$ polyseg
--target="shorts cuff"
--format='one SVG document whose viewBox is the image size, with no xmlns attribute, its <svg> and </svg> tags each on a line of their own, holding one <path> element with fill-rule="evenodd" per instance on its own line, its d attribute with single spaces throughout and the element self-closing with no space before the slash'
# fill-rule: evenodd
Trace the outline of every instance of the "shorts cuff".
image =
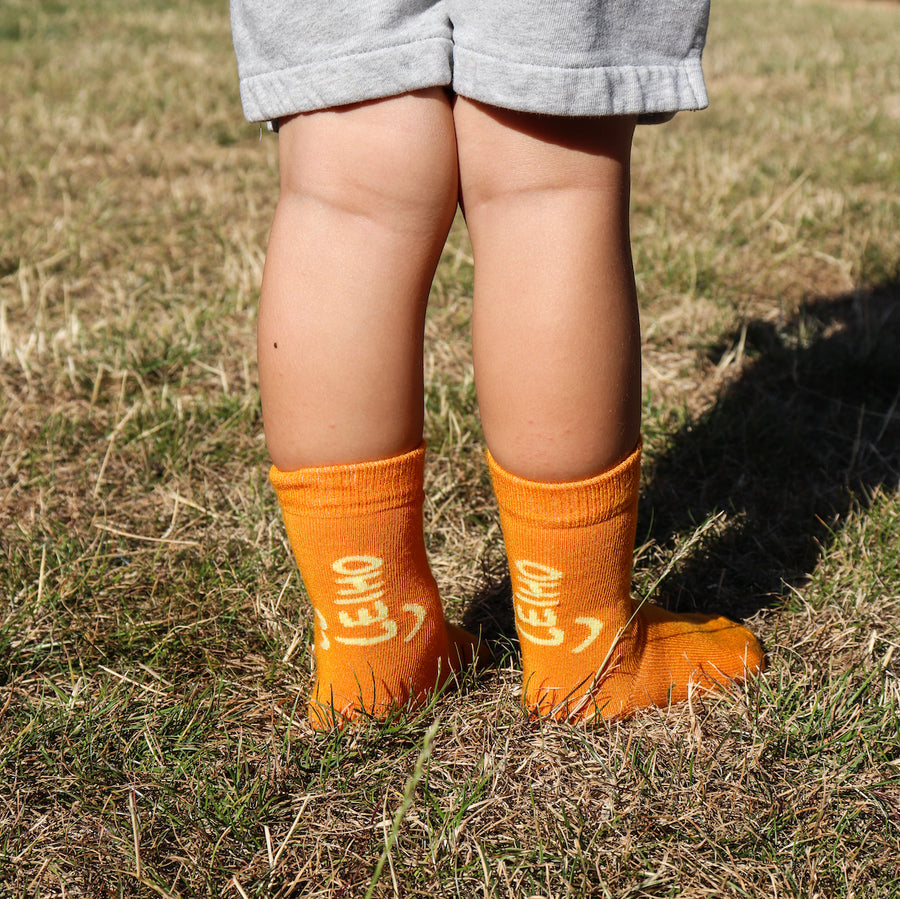
<svg viewBox="0 0 900 899">
<path fill-rule="evenodd" d="M 678 111 L 703 109 L 709 104 L 699 58 L 689 58 L 672 65 L 616 66 L 589 68 L 547 67 L 499 59 L 455 45 L 454 51 L 453 90 L 462 96 L 492 105 L 517 111 L 572 116 L 638 115 L 642 121 L 665 121 Z"/>
<path fill-rule="evenodd" d="M 241 99 L 245 117 L 252 122 L 274 120 L 287 115 L 388 97 L 430 87 L 450 85 L 452 76 L 450 58 L 453 46 L 448 38 L 434 37 L 410 43 L 384 48 L 350 57 L 343 57 L 242 78 L 240 82 Z"/>
</svg>

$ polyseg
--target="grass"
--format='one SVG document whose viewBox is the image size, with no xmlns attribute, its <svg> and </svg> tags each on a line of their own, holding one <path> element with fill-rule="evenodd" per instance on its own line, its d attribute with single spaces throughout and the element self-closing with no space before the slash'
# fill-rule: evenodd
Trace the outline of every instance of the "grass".
<svg viewBox="0 0 900 899">
<path fill-rule="evenodd" d="M 518 662 L 497 519 L 485 470 L 469 354 L 471 256 L 463 225 L 456 223 L 437 274 L 427 324 L 428 542 L 450 617 L 484 628 L 500 664 L 421 713 L 336 736 L 313 736 L 302 713 L 311 678 L 310 618 L 267 482 L 254 361 L 254 310 L 277 179 L 276 140 L 241 121 L 225 8 L 210 2 L 131 4 L 7 0 L 0 9 L 3 140 L 0 144 L 0 763 L 0 897 L 516 896 L 715 897 L 900 897 L 900 355 L 900 155 L 900 82 L 895 37 L 900 11 L 895 3 L 736 0 L 715 8 L 706 66 L 713 107 L 637 134 L 633 233 L 644 324 L 646 465 L 634 578 L 636 592 L 673 607 L 721 611 L 746 620 L 767 646 L 770 670 L 750 688 L 589 731 L 527 720 L 518 706 Z"/>
</svg>

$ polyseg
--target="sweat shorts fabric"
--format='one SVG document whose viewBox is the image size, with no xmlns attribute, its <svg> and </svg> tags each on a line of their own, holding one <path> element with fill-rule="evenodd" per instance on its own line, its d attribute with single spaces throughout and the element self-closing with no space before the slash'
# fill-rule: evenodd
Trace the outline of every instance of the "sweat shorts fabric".
<svg viewBox="0 0 900 899">
<path fill-rule="evenodd" d="M 232 35 L 237 59 L 243 110 L 248 121 L 275 121 L 287 115 L 391 96 L 439 85 L 468 98 L 512 110 L 567 116 L 637 115 L 642 122 L 667 121 L 679 110 L 702 109 L 708 101 L 700 63 L 709 17 L 709 0 L 231 0 Z"/>
</svg>

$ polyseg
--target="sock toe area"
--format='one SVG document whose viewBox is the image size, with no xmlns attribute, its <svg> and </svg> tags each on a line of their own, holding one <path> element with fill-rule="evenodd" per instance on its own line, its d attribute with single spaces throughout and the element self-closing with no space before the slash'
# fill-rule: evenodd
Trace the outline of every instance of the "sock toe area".
<svg viewBox="0 0 900 899">
<path fill-rule="evenodd" d="M 668 655 L 685 658 L 699 664 L 725 665 L 729 669 L 736 668 L 739 673 L 758 673 L 764 667 L 764 653 L 757 639 L 747 628 L 725 617 L 699 613 L 673 613 L 654 605 L 647 604 L 640 611 L 646 626 L 646 649 L 655 654 L 661 649 Z"/>
<path fill-rule="evenodd" d="M 321 671 L 314 686 L 308 708 L 308 720 L 315 730 L 329 730 L 347 725 L 358 719 L 369 717 L 384 719 L 394 711 L 407 707 L 414 708 L 427 702 L 430 695 L 448 685 L 457 673 L 469 668 L 480 670 L 492 661 L 490 650 L 479 638 L 460 627 L 445 621 L 447 650 L 427 659 L 421 668 L 409 669 L 409 665 L 399 665 L 389 673 L 383 673 L 378 679 L 370 668 L 365 682 L 361 682 L 357 671 L 351 668 L 333 673 L 333 681 L 323 678 Z M 347 684 L 355 684 L 354 695 L 346 695 Z M 344 694 L 337 693 L 336 684 L 344 684 Z M 431 645 L 441 645 L 444 641 L 436 641 Z"/>
<path fill-rule="evenodd" d="M 686 699 L 692 686 L 708 689 L 719 689 L 761 672 L 765 663 L 764 652 L 755 636 L 741 625 L 725 617 L 693 613 L 676 614 L 652 605 L 647 605 L 640 611 L 646 626 L 640 668 L 626 706 L 635 709 L 646 705 L 663 706 Z"/>
<path fill-rule="evenodd" d="M 450 622 L 445 621 L 449 648 L 450 664 L 454 671 L 461 671 L 471 667 L 478 670 L 488 666 L 493 659 L 491 651 L 481 638 Z"/>
</svg>

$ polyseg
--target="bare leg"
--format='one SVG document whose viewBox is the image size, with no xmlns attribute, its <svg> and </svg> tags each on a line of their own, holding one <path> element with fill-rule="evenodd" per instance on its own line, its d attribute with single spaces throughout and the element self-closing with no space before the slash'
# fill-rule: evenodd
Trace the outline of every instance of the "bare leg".
<svg viewBox="0 0 900 899">
<path fill-rule="evenodd" d="M 457 205 L 457 161 L 451 109 L 444 91 L 433 89 L 384 100 L 296 116 L 282 123 L 280 134 L 281 193 L 270 238 L 262 288 L 258 330 L 259 371 L 266 437 L 272 461 L 281 470 L 388 458 L 414 449 L 421 443 L 423 419 L 422 350 L 425 306 L 434 271 Z"/>
<path fill-rule="evenodd" d="M 640 343 L 628 224 L 630 146 L 635 122 L 631 118 L 571 119 L 514 113 L 458 98 L 455 109 L 462 195 L 475 258 L 474 358 L 480 409 L 487 443 L 496 461 L 510 472 L 533 480 L 564 481 L 595 475 L 628 455 L 638 442 L 640 410 Z"/>
</svg>

